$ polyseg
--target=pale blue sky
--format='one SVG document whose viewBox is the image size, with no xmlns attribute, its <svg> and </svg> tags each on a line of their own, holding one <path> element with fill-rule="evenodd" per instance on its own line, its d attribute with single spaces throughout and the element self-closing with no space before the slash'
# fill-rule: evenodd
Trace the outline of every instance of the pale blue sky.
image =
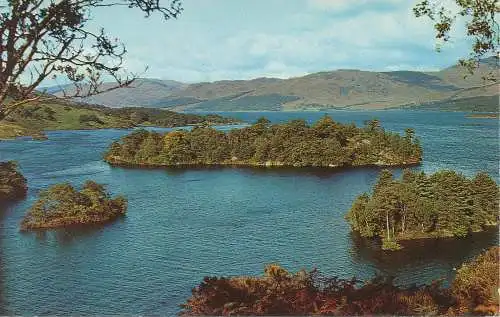
<svg viewBox="0 0 500 317">
<path fill-rule="evenodd" d="M 101 9 L 93 13 L 93 24 L 102 26 L 125 43 L 129 52 L 127 58 L 127 69 L 138 72 L 148 65 L 150 70 L 142 76 L 152 78 L 171 79 L 187 82 L 210 81 L 226 79 L 246 79 L 266 76 L 285 78 L 313 72 L 347 68 L 370 70 L 434 70 L 451 65 L 460 57 L 467 56 L 467 45 L 463 39 L 455 38 L 453 42 L 446 45 L 441 53 L 436 53 L 433 28 L 428 20 L 414 18 L 411 9 L 417 1 L 409 0 L 183 0 L 185 10 L 177 20 L 164 21 L 157 15 L 145 20 L 140 12 L 125 8 Z"/>
</svg>

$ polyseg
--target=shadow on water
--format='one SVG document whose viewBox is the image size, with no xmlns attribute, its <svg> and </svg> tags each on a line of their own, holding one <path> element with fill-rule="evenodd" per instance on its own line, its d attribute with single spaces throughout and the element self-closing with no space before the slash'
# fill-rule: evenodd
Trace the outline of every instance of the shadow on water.
<svg viewBox="0 0 500 317">
<path fill-rule="evenodd" d="M 112 166 L 116 169 L 129 170 L 143 170 L 156 171 L 160 170 L 164 171 L 167 175 L 174 176 L 182 175 L 189 172 L 201 172 L 234 171 L 234 170 L 253 175 L 285 176 L 306 175 L 316 176 L 320 178 L 324 178 L 345 173 L 350 173 L 354 172 L 367 173 L 378 175 L 381 170 L 386 169 L 390 170 L 394 172 L 400 171 L 405 168 L 415 169 L 419 169 L 421 166 L 416 164 L 408 166 L 370 166 L 356 167 L 350 166 L 330 168 L 331 167 L 300 167 L 278 166 L 269 167 L 261 166 L 227 165 L 197 165 L 173 167 L 169 166 L 148 167 L 140 166 Z"/>
<path fill-rule="evenodd" d="M 423 269 L 430 263 L 442 263 L 451 267 L 453 271 L 459 268 L 463 262 L 472 259 L 484 250 L 499 244 L 498 227 L 493 227 L 483 232 L 473 233 L 464 238 L 426 239 L 404 241 L 401 243 L 404 249 L 397 251 L 382 251 L 380 241 L 364 238 L 356 233 L 350 233 L 352 244 L 351 256 L 356 263 L 363 263 L 373 266 L 379 273 L 395 276 L 402 270 L 419 267 Z M 442 278 L 453 278 L 453 274 Z"/>
<path fill-rule="evenodd" d="M 33 235 L 38 241 L 44 241 L 55 240 L 59 246 L 66 246 L 91 237 L 97 237 L 109 228 L 110 228 L 126 221 L 126 216 L 125 216 L 107 223 L 88 225 L 79 225 L 47 230 L 37 230 L 21 232 L 22 235 L 27 236 Z"/>
</svg>

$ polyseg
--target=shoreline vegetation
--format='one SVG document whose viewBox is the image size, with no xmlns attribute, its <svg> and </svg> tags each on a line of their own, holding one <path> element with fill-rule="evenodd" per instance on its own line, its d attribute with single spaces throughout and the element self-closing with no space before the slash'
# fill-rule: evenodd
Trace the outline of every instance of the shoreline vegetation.
<svg viewBox="0 0 500 317">
<path fill-rule="evenodd" d="M 59 102 L 23 105 L 8 115 L 0 124 L 0 139 L 9 139 L 24 136 L 31 136 L 36 140 L 43 140 L 47 138 L 43 131 L 66 130 L 89 130 L 113 128 L 124 129 L 139 127 L 162 127 L 167 128 L 183 126 L 229 125 L 242 123 L 234 118 L 225 117 L 215 114 L 185 114 L 162 109 L 137 107 L 117 108 L 111 108 L 97 105 L 77 104 L 64 101 Z"/>
<path fill-rule="evenodd" d="M 482 315 L 494 315 L 499 313 L 498 275 L 499 255 L 500 248 L 496 246 L 484 252 L 473 260 L 460 266 L 450 288 L 443 288 L 439 280 L 428 285 L 396 286 L 391 278 L 376 277 L 369 281 L 363 282 L 356 279 L 343 279 L 325 276 L 316 270 L 308 271 L 302 270 L 292 274 L 277 264 L 269 264 L 264 271 L 264 276 L 256 277 L 241 276 L 231 277 L 205 277 L 199 285 L 192 289 L 192 295 L 182 306 L 182 316 L 195 316 L 208 315 L 212 316 L 255 315 L 317 315 L 344 316 L 367 315 L 441 315 L 454 316 L 467 314 Z"/>
<path fill-rule="evenodd" d="M 497 113 L 472 113 L 474 114 L 469 114 L 464 117 L 469 118 L 486 119 L 497 119 L 499 118 L 499 114 Z"/>
<path fill-rule="evenodd" d="M 49 229 L 69 226 L 99 224 L 109 222 L 117 218 L 125 215 L 127 207 L 127 202 L 126 198 L 122 196 L 118 196 L 113 199 L 106 191 L 104 185 L 91 181 L 86 181 L 80 191 L 76 190 L 71 184 L 67 183 L 53 185 L 46 190 L 41 192 L 39 200 L 35 202 L 25 216 L 21 223 L 21 231 L 40 229 Z"/>
<path fill-rule="evenodd" d="M 365 193 L 357 197 L 346 216 L 352 230 L 358 232 L 364 238 L 382 238 L 382 250 L 397 250 L 401 248 L 400 241 L 416 239 L 435 238 L 463 237 L 472 232 L 481 232 L 489 227 L 498 225 L 498 185 L 488 174 L 481 172 L 469 179 L 453 171 L 443 170 L 427 176 L 424 172 L 415 172 L 405 169 L 400 180 L 394 180 L 391 172 L 387 170 L 382 171 L 374 187 L 372 195 Z"/>
<path fill-rule="evenodd" d="M 234 129 L 226 133 L 210 127 L 195 127 L 191 131 L 179 130 L 162 134 L 139 130 L 121 138 L 119 142 L 112 142 L 103 159 L 111 165 L 148 168 L 153 167 L 228 166 L 267 167 L 327 167 L 332 168 L 366 166 L 408 166 L 421 164 L 422 156 L 422 148 L 412 129 L 406 129 L 404 136 L 385 131 L 376 119 L 367 121 L 362 129 L 353 124 L 345 125 L 334 121 L 326 115 L 312 125 L 308 125 L 304 120 L 295 120 L 280 124 L 271 124 L 269 120 L 261 118 L 253 125 L 239 129 Z"/>
<path fill-rule="evenodd" d="M 11 200 L 15 200 L 24 198 L 26 196 L 28 188 L 26 179 L 18 170 L 17 162 L 11 161 L 6 162 L 0 162 L 0 202 Z"/>
</svg>

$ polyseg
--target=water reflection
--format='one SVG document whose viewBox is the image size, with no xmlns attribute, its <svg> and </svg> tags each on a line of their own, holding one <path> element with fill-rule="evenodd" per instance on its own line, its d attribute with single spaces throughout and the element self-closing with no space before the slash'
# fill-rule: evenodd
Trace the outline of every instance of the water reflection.
<svg viewBox="0 0 500 317">
<path fill-rule="evenodd" d="M 230 165 L 224 166 L 212 165 L 190 165 L 192 166 L 166 167 L 142 167 L 138 169 L 134 166 L 122 166 L 112 167 L 116 171 L 130 171 L 134 172 L 155 171 L 161 170 L 170 176 L 177 176 L 194 172 L 213 172 L 237 170 L 242 173 L 253 175 L 274 176 L 295 176 L 312 175 L 321 178 L 328 178 L 333 175 L 341 175 L 347 173 L 367 173 L 371 175 L 377 175 L 383 169 L 387 169 L 393 172 L 395 176 L 399 175 L 405 167 L 380 167 L 376 166 L 356 167 L 341 167 L 337 168 L 319 167 L 272 167 L 254 166 Z M 410 169 L 420 169 L 420 166 L 409 166 Z"/>
<path fill-rule="evenodd" d="M 35 230 L 20 233 L 24 236 L 34 236 L 38 242 L 44 242 L 55 241 L 57 245 L 62 247 L 70 245 L 86 239 L 87 238 L 92 237 L 92 239 L 99 239 L 99 236 L 103 234 L 104 231 L 114 226 L 118 226 L 126 221 L 126 217 L 122 217 L 112 222 L 101 224 L 74 226 L 52 229 L 53 230 Z"/>
<path fill-rule="evenodd" d="M 4 259 L 5 259 L 3 243 L 5 234 L 4 226 L 2 225 L 5 217 L 12 205 L 14 205 L 14 202 L 4 202 L 0 204 L 0 315 L 6 315 L 10 312 L 7 311 L 7 302 L 5 296 L 6 283 L 5 281 L 6 277 Z"/>
<path fill-rule="evenodd" d="M 453 278 L 455 270 L 466 260 L 471 259 L 476 256 L 484 250 L 499 243 L 499 240 L 497 228 L 491 228 L 486 231 L 472 234 L 464 238 L 458 239 L 425 239 L 405 241 L 401 243 L 404 248 L 402 250 L 393 252 L 381 250 L 381 245 L 380 241 L 362 238 L 359 234 L 350 232 L 350 236 L 352 244 L 351 255 L 354 262 L 371 266 L 380 274 L 397 277 L 402 275 L 403 272 L 417 270 L 424 270 L 428 267 L 439 266 L 444 268 L 442 278 L 445 278 L 448 282 Z M 399 282 L 405 283 L 405 280 L 400 279 Z"/>
</svg>

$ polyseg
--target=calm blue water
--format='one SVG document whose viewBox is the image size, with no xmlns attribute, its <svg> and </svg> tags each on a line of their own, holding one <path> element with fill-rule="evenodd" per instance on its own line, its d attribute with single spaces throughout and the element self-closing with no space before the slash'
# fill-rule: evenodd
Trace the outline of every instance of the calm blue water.
<svg viewBox="0 0 500 317">
<path fill-rule="evenodd" d="M 260 274 L 267 263 L 278 262 L 291 270 L 317 267 L 323 272 L 347 278 L 353 276 L 366 279 L 377 273 L 394 275 L 400 283 L 424 283 L 440 277 L 453 278 L 453 268 L 489 246 L 499 244 L 496 231 L 478 234 L 466 239 L 416 242 L 397 254 L 386 254 L 373 245 L 352 235 L 343 217 L 355 196 L 370 189 L 377 177 L 378 169 L 363 169 L 336 171 L 320 169 L 246 169 L 242 168 L 142 170 L 112 168 L 100 160 L 108 144 L 129 132 L 124 130 L 48 132 L 49 141 L 19 140 L 0 142 L 0 160 L 17 160 L 29 183 L 29 194 L 26 200 L 12 205 L 0 207 L 0 314 L 71 314 L 76 315 L 121 314 L 172 315 L 190 294 L 190 290 L 206 275 L 225 275 Z M 356 112 L 338 111 L 331 114 L 337 121 L 362 123 L 365 119 L 380 118 L 386 129 L 402 132 L 406 127 L 413 127 L 422 141 L 425 153 L 423 170 L 430 172 L 443 168 L 457 169 L 469 176 L 484 169 L 498 180 L 498 121 L 490 119 L 466 119 L 462 113 L 412 112 L 393 111 L 377 112 Z M 88 178 L 107 184 L 111 192 L 125 194 L 129 200 L 128 216 L 122 220 L 102 227 L 73 230 L 58 230 L 45 233 L 19 233 L 18 224 L 40 190 L 52 184 L 65 181 L 81 185 Z M 324 113 L 230 113 L 235 117 L 251 121 L 263 115 L 275 122 L 296 118 L 315 120 Z"/>
</svg>

